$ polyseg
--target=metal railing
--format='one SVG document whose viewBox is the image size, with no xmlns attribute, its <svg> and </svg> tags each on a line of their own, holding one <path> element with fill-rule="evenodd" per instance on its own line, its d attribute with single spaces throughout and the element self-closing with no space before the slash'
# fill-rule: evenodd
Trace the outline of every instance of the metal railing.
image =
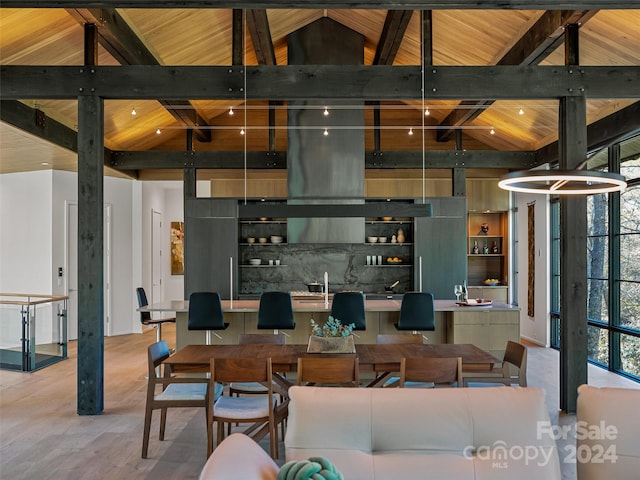
<svg viewBox="0 0 640 480">
<path fill-rule="evenodd" d="M 0 368 L 4 369 L 30 372 L 67 358 L 67 296 L 15 293 L 0 293 Z"/>
</svg>

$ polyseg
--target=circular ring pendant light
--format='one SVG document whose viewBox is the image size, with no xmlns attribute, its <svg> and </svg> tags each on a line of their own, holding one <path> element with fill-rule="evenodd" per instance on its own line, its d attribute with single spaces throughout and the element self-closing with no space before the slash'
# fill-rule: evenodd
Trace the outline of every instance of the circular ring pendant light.
<svg viewBox="0 0 640 480">
<path fill-rule="evenodd" d="M 533 170 L 512 172 L 501 177 L 498 186 L 503 189 L 518 192 L 539 194 L 578 195 L 586 195 L 621 191 L 625 189 L 627 185 L 624 176 L 614 173 L 599 171 L 577 170 Z"/>
</svg>

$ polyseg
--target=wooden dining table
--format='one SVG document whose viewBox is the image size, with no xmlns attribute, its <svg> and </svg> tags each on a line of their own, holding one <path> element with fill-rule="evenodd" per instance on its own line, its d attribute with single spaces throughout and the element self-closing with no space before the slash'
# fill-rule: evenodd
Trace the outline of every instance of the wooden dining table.
<svg viewBox="0 0 640 480">
<path fill-rule="evenodd" d="M 366 386 L 379 386 L 392 372 L 399 372 L 401 359 L 405 357 L 439 358 L 452 357 L 462 357 L 463 368 L 483 369 L 490 370 L 499 360 L 489 353 L 472 344 L 356 344 L 356 353 L 361 373 L 374 373 L 374 379 Z M 271 358 L 274 379 L 286 389 L 291 383 L 280 373 L 293 372 L 297 369 L 298 358 L 305 356 L 332 355 L 323 353 L 307 353 L 307 344 L 286 344 L 282 345 L 266 344 L 210 345 L 192 344 L 184 347 L 166 359 L 164 363 L 169 364 L 174 372 L 183 373 L 210 372 L 210 358 Z"/>
</svg>

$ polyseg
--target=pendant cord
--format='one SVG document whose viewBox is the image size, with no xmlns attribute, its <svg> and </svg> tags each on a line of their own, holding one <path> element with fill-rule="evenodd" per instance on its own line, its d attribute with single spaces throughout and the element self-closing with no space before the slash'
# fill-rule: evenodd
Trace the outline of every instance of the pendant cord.
<svg viewBox="0 0 640 480">
<path fill-rule="evenodd" d="M 420 59 L 421 67 L 421 99 L 422 141 L 422 199 L 424 204 L 426 200 L 426 184 L 425 169 L 426 165 L 425 148 L 426 144 L 425 133 L 425 69 L 424 61 L 425 53 L 424 22 L 424 11 L 421 11 L 421 20 L 420 24 L 421 34 L 421 61 Z"/>
<path fill-rule="evenodd" d="M 247 76 L 246 53 L 245 39 L 246 25 L 246 9 L 243 9 L 243 27 L 242 38 L 243 60 L 243 83 L 244 103 L 243 112 L 244 116 L 243 123 L 243 128 L 244 132 L 243 139 L 244 153 L 243 158 L 244 180 L 243 178 L 244 186 L 244 204 L 247 205 L 247 137 L 248 133 L 247 124 Z"/>
</svg>

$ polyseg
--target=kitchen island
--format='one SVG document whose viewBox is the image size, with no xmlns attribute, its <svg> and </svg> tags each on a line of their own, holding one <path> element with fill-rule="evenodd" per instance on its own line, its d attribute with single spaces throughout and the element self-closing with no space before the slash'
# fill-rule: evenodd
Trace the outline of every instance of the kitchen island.
<svg viewBox="0 0 640 480">
<path fill-rule="evenodd" d="M 472 343 L 502 359 L 507 340 L 519 341 L 519 307 L 495 301 L 491 306 L 459 306 L 452 300 L 435 300 L 435 331 L 421 332 L 426 338 L 425 343 L 435 344 L 442 343 Z M 269 331 L 257 330 L 257 317 L 259 300 L 222 300 L 225 321 L 230 324 L 226 330 L 216 332 L 222 339 L 212 335 L 212 344 L 236 344 L 240 333 L 265 333 Z M 402 299 L 365 299 L 365 305 L 367 329 L 355 332 L 355 342 L 367 344 L 376 343 L 377 334 L 401 333 L 396 330 L 394 325 L 398 319 Z M 310 319 L 322 324 L 328 319 L 331 308 L 331 302 L 326 303 L 322 298 L 294 298 L 293 304 L 296 326 L 294 330 L 283 331 L 287 336 L 287 343 L 306 344 L 310 333 Z M 191 331 L 187 330 L 188 308 L 188 300 L 175 300 L 149 305 L 138 310 L 154 312 L 176 312 L 176 349 L 178 350 L 189 344 L 205 344 L 205 331 Z"/>
</svg>

